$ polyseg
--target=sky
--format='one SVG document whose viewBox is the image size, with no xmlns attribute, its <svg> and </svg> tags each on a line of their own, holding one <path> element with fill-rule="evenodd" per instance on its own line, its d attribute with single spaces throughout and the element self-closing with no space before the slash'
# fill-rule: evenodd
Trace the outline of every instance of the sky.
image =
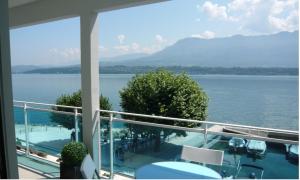
<svg viewBox="0 0 300 180">
<path fill-rule="evenodd" d="M 299 26 L 298 8 L 299 4 L 299 0 L 175 0 L 160 3 L 106 12 L 99 14 L 99 50 L 100 60 L 103 58 L 140 53 L 151 54 L 161 50 L 181 39 L 190 37 L 208 39 L 223 37 L 229 37 L 237 34 L 251 36 L 277 33 L 283 31 L 293 31 L 298 30 Z M 79 18 L 73 18 L 17 29 L 10 30 L 12 65 L 25 65 L 56 66 L 80 64 L 80 23 Z"/>
</svg>

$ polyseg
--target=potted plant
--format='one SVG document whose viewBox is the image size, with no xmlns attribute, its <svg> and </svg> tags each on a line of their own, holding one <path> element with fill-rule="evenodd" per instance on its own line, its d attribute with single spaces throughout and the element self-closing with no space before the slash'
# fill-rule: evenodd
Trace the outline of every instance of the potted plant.
<svg viewBox="0 0 300 180">
<path fill-rule="evenodd" d="M 87 153 L 87 149 L 85 145 L 83 143 L 75 142 L 71 142 L 67 144 L 66 144 L 63 149 L 61 153 L 60 173 L 60 177 L 63 179 L 78 179 L 82 178 L 80 171 L 80 166 L 83 160 Z"/>
</svg>

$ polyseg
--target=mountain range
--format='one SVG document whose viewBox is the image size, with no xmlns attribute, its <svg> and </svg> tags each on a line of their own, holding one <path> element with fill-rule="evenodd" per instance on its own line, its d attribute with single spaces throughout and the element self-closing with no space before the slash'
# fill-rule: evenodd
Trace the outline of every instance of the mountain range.
<svg viewBox="0 0 300 180">
<path fill-rule="evenodd" d="M 249 36 L 236 35 L 230 37 L 209 39 L 191 38 L 187 38 L 180 40 L 173 45 L 166 48 L 154 54 L 138 58 L 120 61 L 110 61 L 109 65 L 143 66 L 190 66 L 213 67 L 298 67 L 298 61 L 299 57 L 298 50 L 299 45 L 298 42 L 298 31 L 293 32 L 283 32 L 271 35 Z"/>
<path fill-rule="evenodd" d="M 299 46 L 298 41 L 299 34 L 297 30 L 294 32 L 281 32 L 276 34 L 253 36 L 247 36 L 237 35 L 229 37 L 209 39 L 191 38 L 186 38 L 178 41 L 174 44 L 160 51 L 150 55 L 141 53 L 137 54 L 132 54 L 109 58 L 100 58 L 100 66 L 151 66 L 155 67 L 166 66 L 182 66 L 189 67 L 193 66 L 204 67 L 224 67 L 222 68 L 239 67 L 245 68 L 252 67 L 260 67 L 267 68 L 271 67 L 290 68 L 298 68 L 298 64 L 299 54 L 298 50 Z M 29 72 L 36 69 L 48 69 L 44 67 L 32 66 L 13 66 L 13 73 L 18 73 Z M 62 68 L 66 69 L 70 68 L 72 71 L 77 68 L 80 68 L 80 65 L 75 65 Z M 50 69 L 54 67 L 49 67 Z"/>
</svg>

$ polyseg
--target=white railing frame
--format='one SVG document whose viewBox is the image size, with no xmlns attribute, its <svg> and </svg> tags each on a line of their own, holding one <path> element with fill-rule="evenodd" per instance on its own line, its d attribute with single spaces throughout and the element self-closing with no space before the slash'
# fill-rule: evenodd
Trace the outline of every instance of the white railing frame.
<svg viewBox="0 0 300 180">
<path fill-rule="evenodd" d="M 78 129 L 79 131 L 78 122 L 79 124 L 78 116 L 79 112 L 78 114 L 78 110 L 76 107 L 74 110 L 75 115 L 74 113 L 74 118 L 75 132 L 75 141 L 78 142 L 79 141 L 78 138 L 78 132 L 79 134 Z"/>
<path fill-rule="evenodd" d="M 171 129 L 178 130 L 193 132 L 204 134 L 204 137 L 207 137 L 208 134 L 218 135 L 230 137 L 239 137 L 249 139 L 262 140 L 270 142 L 273 142 L 287 144 L 298 144 L 298 141 L 296 141 L 281 139 L 274 138 L 264 137 L 258 135 L 254 135 L 248 134 L 250 135 L 239 134 L 223 132 L 219 132 L 207 130 L 204 129 L 206 128 L 192 128 L 177 126 L 160 124 L 154 123 L 144 122 L 132 120 L 125 119 L 119 118 L 113 118 L 113 121 L 122 122 L 132 124 L 148 126 L 154 127 Z M 100 117 L 103 119 L 108 119 L 105 117 Z M 207 140 L 204 141 L 207 142 Z"/>
<path fill-rule="evenodd" d="M 176 118 L 170 117 L 158 116 L 152 115 L 140 114 L 124 112 L 117 111 L 103 110 L 98 110 L 98 111 L 106 113 L 111 113 L 120 115 L 124 115 L 131 116 L 148 118 L 165 120 L 183 122 L 188 122 L 201 124 L 214 125 L 218 125 L 227 127 L 240 128 L 256 130 L 259 130 L 267 132 L 279 132 L 291 134 L 300 133 L 297 131 L 287 130 L 281 129 L 267 128 L 259 127 L 244 125 L 232 124 L 224 123 L 209 121 L 202 121 L 191 119 Z"/>
<path fill-rule="evenodd" d="M 114 159 L 113 144 L 113 121 L 147 126 L 172 129 L 193 132 L 200 133 L 204 135 L 205 145 L 207 142 L 207 135 L 210 134 L 224 136 L 235 137 L 239 137 L 249 139 L 253 139 L 286 144 L 299 144 L 299 142 L 297 141 L 265 137 L 257 135 L 249 134 L 239 134 L 224 132 L 220 132 L 212 131 L 208 129 L 208 125 L 218 125 L 226 127 L 246 129 L 247 130 L 254 130 L 264 132 L 272 132 L 283 133 L 291 135 L 295 135 L 299 136 L 299 132 L 297 131 L 269 128 L 251 126 L 243 125 L 222 123 L 218 122 L 206 121 L 201 121 L 192 119 L 188 119 L 168 117 L 151 115 L 131 113 L 125 112 L 106 110 L 97 110 L 97 113 L 108 113 L 109 117 L 100 117 L 100 119 L 107 120 L 109 121 L 110 129 L 110 169 L 110 178 L 113 178 L 113 163 Z M 75 138 L 78 142 L 78 117 L 83 115 L 77 111 L 82 109 L 82 107 L 60 105 L 52 104 L 31 102 L 21 101 L 14 101 L 14 103 L 23 105 L 13 105 L 16 107 L 23 108 L 24 110 L 25 131 L 28 131 L 27 109 L 40 111 L 51 112 L 61 114 L 70 115 L 74 115 L 75 129 Z M 184 122 L 188 122 L 200 124 L 204 125 L 204 128 L 199 127 L 197 128 L 191 128 L 179 126 L 161 124 L 155 123 L 145 122 L 122 118 L 114 117 L 114 115 L 139 117 L 146 118 L 158 119 L 170 121 Z M 101 145 L 100 136 L 100 120 L 95 122 L 92 130 L 94 134 L 96 128 L 98 128 L 98 136 L 100 142 L 98 144 L 99 148 L 100 149 Z M 74 110 L 74 112 L 69 112 L 59 111 L 52 109 L 54 107 L 69 108 Z M 26 153 L 29 153 L 29 139 L 28 132 L 26 132 Z M 98 155 L 99 157 L 98 161 L 100 162 L 101 152 L 99 149 Z M 35 106 L 46 106 L 49 108 L 44 108 L 32 107 Z M 28 104 L 32 105 L 34 106 L 28 106 Z M 101 164 L 98 166 L 101 167 Z"/>
<path fill-rule="evenodd" d="M 114 154 L 113 147 L 114 149 L 113 145 L 114 141 L 113 136 L 113 119 L 114 121 L 113 113 L 111 113 L 109 114 L 109 118 L 110 134 L 110 179 L 113 179 L 114 173 L 113 169 L 114 159 Z"/>
<path fill-rule="evenodd" d="M 28 104 L 37 105 L 45 106 L 58 107 L 65 108 L 78 109 L 82 109 L 82 107 L 71 106 L 61 105 L 53 104 L 45 103 L 33 102 L 23 101 L 15 100 L 13 102 L 15 103 L 19 103 L 24 104 L 24 103 Z"/>
<path fill-rule="evenodd" d="M 291 134 L 299 134 L 299 132 L 297 131 L 288 130 L 282 129 L 268 128 L 260 127 L 245 125 L 232 124 L 224 123 L 209 121 L 201 121 L 193 119 L 189 119 L 177 118 L 160 116 L 141 114 L 124 112 L 107 110 L 98 110 L 98 111 L 111 114 L 110 113 L 118 115 L 124 115 L 149 118 L 157 119 L 174 121 L 183 122 L 188 122 L 201 124 L 214 125 L 218 125 L 228 127 L 249 129 L 258 130 L 269 132 L 279 132 Z M 15 103 L 23 103 L 37 105 L 55 107 L 69 108 L 78 109 L 82 109 L 82 107 L 70 106 L 52 104 L 31 102 L 21 101 L 14 100 Z M 64 114 L 75 115 L 75 113 L 69 112 L 59 111 L 51 109 L 36 108 L 27 105 L 27 109 L 29 109 L 41 111 L 45 111 Z M 24 106 L 13 105 L 16 107 L 22 107 Z M 79 116 L 81 116 L 81 113 L 78 113 Z"/>
<path fill-rule="evenodd" d="M 27 108 L 27 104 L 25 102 L 23 108 L 24 113 L 24 117 L 25 133 L 26 148 L 25 153 L 26 151 L 26 156 L 30 155 L 29 154 L 29 137 L 28 122 Z"/>
</svg>

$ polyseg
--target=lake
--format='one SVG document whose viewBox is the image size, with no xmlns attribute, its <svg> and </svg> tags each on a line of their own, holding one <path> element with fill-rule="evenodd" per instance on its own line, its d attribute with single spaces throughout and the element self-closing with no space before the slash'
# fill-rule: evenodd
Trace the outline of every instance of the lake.
<svg viewBox="0 0 300 180">
<path fill-rule="evenodd" d="M 278 128 L 283 129 L 298 130 L 298 110 L 299 106 L 298 101 L 299 92 L 298 87 L 298 76 L 249 76 L 227 75 L 192 75 L 191 77 L 200 84 L 209 97 L 208 120 L 213 121 L 267 127 Z M 81 83 L 79 74 L 13 74 L 13 90 L 14 100 L 18 100 L 49 103 L 55 103 L 56 98 L 62 94 L 66 94 L 71 93 L 79 89 Z M 105 96 L 109 97 L 114 110 L 121 110 L 120 104 L 119 92 L 133 76 L 128 74 L 100 74 L 100 92 Z"/>
</svg>

